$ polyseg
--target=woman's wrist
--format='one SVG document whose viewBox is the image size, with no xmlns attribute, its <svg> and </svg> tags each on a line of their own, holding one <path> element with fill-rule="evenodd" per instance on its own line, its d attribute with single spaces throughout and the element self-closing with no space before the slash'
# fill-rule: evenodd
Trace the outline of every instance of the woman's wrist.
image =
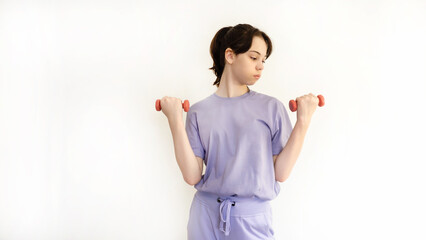
<svg viewBox="0 0 426 240">
<path fill-rule="evenodd" d="M 295 126 L 297 125 L 303 128 L 307 128 L 306 129 L 308 128 L 310 124 L 310 120 L 306 119 L 297 119 Z"/>
</svg>

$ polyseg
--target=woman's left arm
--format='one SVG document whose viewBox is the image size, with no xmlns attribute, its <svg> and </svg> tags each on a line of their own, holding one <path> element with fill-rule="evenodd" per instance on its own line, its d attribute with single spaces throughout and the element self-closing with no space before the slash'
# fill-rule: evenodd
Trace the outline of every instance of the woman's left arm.
<svg viewBox="0 0 426 240">
<path fill-rule="evenodd" d="M 301 97 L 295 98 L 298 106 L 297 115 L 297 121 L 287 142 L 284 148 L 279 154 L 274 156 L 275 179 L 280 182 L 284 182 L 289 176 L 292 170 L 301 151 L 306 134 L 313 114 L 315 111 L 319 101 L 317 97 L 311 93 Z"/>
</svg>

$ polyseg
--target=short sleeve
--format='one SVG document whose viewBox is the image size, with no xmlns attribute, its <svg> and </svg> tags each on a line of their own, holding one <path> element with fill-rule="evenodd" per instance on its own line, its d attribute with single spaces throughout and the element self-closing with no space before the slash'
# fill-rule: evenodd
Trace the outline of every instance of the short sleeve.
<svg viewBox="0 0 426 240">
<path fill-rule="evenodd" d="M 272 137 L 272 154 L 274 155 L 278 155 L 282 150 L 285 146 L 290 136 L 293 129 L 292 125 L 285 107 L 281 101 L 277 100 L 277 104 L 275 109 L 275 113 L 274 130 Z"/>
<path fill-rule="evenodd" d="M 186 121 L 186 125 L 185 127 L 188 138 L 192 149 L 195 155 L 203 159 L 204 159 L 205 155 L 205 150 L 203 147 L 201 140 L 197 121 L 197 117 L 196 112 L 190 110 L 192 110 L 191 108 L 187 113 Z"/>
</svg>

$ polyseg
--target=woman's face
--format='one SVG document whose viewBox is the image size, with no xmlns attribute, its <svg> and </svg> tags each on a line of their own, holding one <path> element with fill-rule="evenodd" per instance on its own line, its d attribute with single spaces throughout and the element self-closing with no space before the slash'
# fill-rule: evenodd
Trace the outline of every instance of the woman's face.
<svg viewBox="0 0 426 240">
<path fill-rule="evenodd" d="M 261 75 L 263 70 L 266 57 L 267 46 L 263 38 L 255 36 L 253 38 L 252 45 L 248 51 L 240 54 L 236 56 L 234 54 L 234 60 L 232 64 L 231 70 L 236 79 L 242 84 L 248 85 L 252 85 L 256 83 L 260 78 L 256 78 L 255 75 Z"/>
</svg>

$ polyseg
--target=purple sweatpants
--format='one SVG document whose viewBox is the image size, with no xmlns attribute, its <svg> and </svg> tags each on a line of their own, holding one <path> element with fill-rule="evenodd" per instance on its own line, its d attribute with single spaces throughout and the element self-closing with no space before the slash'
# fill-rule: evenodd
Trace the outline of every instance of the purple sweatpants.
<svg viewBox="0 0 426 240">
<path fill-rule="evenodd" d="M 272 210 L 269 201 L 260 200 L 256 198 L 243 198 L 236 196 L 219 196 L 208 192 L 197 191 L 194 196 L 190 210 L 189 218 L 187 226 L 188 240 L 220 240 L 224 239 L 231 240 L 267 240 L 274 239 L 274 232 L 272 226 Z"/>
</svg>

